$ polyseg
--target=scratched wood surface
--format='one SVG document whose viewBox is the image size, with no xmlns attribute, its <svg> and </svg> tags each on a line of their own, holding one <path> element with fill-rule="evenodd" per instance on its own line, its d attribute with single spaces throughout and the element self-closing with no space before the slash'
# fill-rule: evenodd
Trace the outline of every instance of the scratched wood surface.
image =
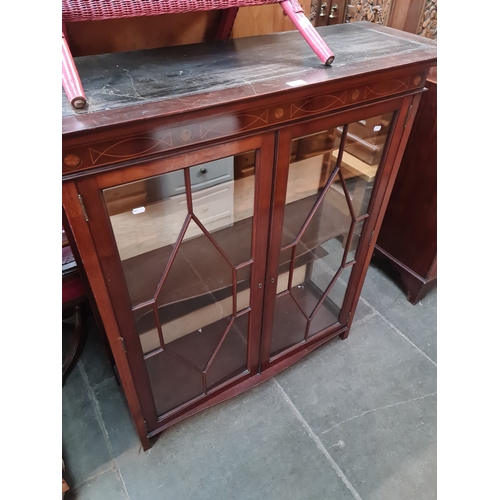
<svg viewBox="0 0 500 500">
<path fill-rule="evenodd" d="M 122 53 L 115 53 L 80 57 L 75 60 L 89 103 L 87 109 L 75 111 L 62 91 L 62 113 L 69 125 L 73 118 L 80 119 L 78 130 L 86 127 L 83 115 L 119 108 L 134 107 L 131 112 L 139 118 L 150 112 L 151 104 L 160 101 L 168 101 L 177 107 L 195 109 L 247 97 L 269 94 L 291 88 L 287 83 L 301 79 L 307 84 L 336 80 L 411 63 L 426 57 L 435 59 L 435 42 L 424 38 L 370 23 L 360 22 L 318 28 L 319 32 L 337 56 L 331 67 L 324 67 L 299 33 L 295 31 L 230 40 Z M 224 92 L 232 88 L 235 92 Z"/>
</svg>

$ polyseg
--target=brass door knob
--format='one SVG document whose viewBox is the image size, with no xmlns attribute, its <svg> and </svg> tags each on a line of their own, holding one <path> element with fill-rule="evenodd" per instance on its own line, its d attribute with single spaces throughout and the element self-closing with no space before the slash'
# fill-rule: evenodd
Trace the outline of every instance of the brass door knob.
<svg viewBox="0 0 500 500">
<path fill-rule="evenodd" d="M 327 7 L 327 3 L 325 2 L 324 1 L 321 5 L 320 10 L 321 8 L 320 12 L 319 17 L 325 17 L 325 10 Z"/>
<path fill-rule="evenodd" d="M 338 9 L 338 5 L 336 4 L 334 4 L 331 8 L 331 9 L 329 17 L 331 19 L 337 18 L 337 14 L 336 13 Z"/>
</svg>

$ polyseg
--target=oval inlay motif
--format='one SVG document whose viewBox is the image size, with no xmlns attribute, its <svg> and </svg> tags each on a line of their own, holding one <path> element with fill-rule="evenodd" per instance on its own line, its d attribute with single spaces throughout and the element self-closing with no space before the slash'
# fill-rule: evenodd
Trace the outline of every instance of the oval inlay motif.
<svg viewBox="0 0 500 500">
<path fill-rule="evenodd" d="M 284 114 L 284 109 L 280 107 L 276 109 L 274 115 L 276 119 L 281 119 Z"/>
<path fill-rule="evenodd" d="M 180 132 L 180 137 L 182 141 L 186 142 L 188 141 L 192 138 L 193 134 L 192 130 L 188 129 L 185 129 Z"/>
<path fill-rule="evenodd" d="M 360 93 L 359 89 L 355 89 L 352 93 L 351 96 L 352 100 L 357 100 L 360 94 Z"/>
<path fill-rule="evenodd" d="M 414 78 L 413 83 L 415 86 L 419 84 L 420 83 L 422 78 L 419 75 Z"/>
<path fill-rule="evenodd" d="M 82 162 L 82 159 L 77 155 L 73 153 L 71 153 L 64 156 L 63 161 L 64 165 L 68 167 L 69 168 L 76 168 L 80 166 Z"/>
</svg>

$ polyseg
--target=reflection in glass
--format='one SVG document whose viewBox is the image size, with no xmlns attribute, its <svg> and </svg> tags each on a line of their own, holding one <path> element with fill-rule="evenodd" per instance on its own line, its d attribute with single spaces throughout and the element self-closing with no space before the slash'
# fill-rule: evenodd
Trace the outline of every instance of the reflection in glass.
<svg viewBox="0 0 500 500">
<path fill-rule="evenodd" d="M 103 194 L 121 260 L 158 415 L 171 411 L 247 370 L 248 313 L 241 313 L 250 306 L 250 272 L 252 264 L 252 230 L 254 210 L 255 175 L 255 150 L 233 157 L 229 157 L 104 190 Z"/>
<path fill-rule="evenodd" d="M 280 254 L 278 284 L 271 344 L 271 357 L 326 330 L 338 323 L 352 267 L 356 264 L 355 255 L 363 228 L 369 215 L 370 198 L 393 114 L 386 114 L 292 140 Z"/>
</svg>

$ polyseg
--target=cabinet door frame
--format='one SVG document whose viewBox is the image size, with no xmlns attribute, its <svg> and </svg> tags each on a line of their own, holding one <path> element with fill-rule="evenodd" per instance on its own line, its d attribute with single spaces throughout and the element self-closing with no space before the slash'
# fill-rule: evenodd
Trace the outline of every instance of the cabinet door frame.
<svg viewBox="0 0 500 500">
<path fill-rule="evenodd" d="M 116 165 L 112 170 L 87 175 L 76 180 L 63 183 L 63 206 L 71 228 L 80 244 L 78 248 L 83 262 L 92 264 L 93 271 L 88 276 L 90 285 L 99 305 L 99 310 L 112 349 L 128 400 L 133 410 L 134 421 L 143 442 L 169 423 L 209 406 L 211 401 L 243 380 L 257 374 L 259 365 L 260 331 L 264 291 L 258 284 L 264 282 L 273 166 L 274 160 L 275 132 L 266 132 L 261 134 L 236 139 L 220 144 L 200 146 L 192 150 L 161 155 L 151 159 L 138 160 L 127 166 Z M 252 254 L 255 258 L 252 267 L 250 282 L 251 291 L 247 353 L 247 371 L 235 378 L 163 415 L 158 415 L 133 314 L 129 295 L 113 231 L 102 192 L 103 189 L 145 179 L 198 164 L 252 150 L 256 151 L 254 210 L 252 229 Z M 78 207 L 77 196 L 86 208 Z"/>
<path fill-rule="evenodd" d="M 299 351 L 322 342 L 336 335 L 346 338 L 351 325 L 364 277 L 366 273 L 386 206 L 408 135 L 406 125 L 411 123 L 421 95 L 411 95 L 387 100 L 339 113 L 332 114 L 285 127 L 279 131 L 275 177 L 273 188 L 273 205 L 271 218 L 262 330 L 261 357 L 261 371 L 267 370 L 293 356 Z M 277 273 L 284 215 L 290 152 L 292 140 L 299 137 L 330 129 L 370 117 L 390 112 L 394 113 L 389 133 L 379 165 L 368 210 L 369 216 L 365 222 L 356 253 L 356 262 L 351 273 L 338 322 L 325 331 L 286 349 L 275 356 L 271 357 L 271 340 L 277 284 Z M 410 107 L 415 98 L 414 107 Z"/>
</svg>

